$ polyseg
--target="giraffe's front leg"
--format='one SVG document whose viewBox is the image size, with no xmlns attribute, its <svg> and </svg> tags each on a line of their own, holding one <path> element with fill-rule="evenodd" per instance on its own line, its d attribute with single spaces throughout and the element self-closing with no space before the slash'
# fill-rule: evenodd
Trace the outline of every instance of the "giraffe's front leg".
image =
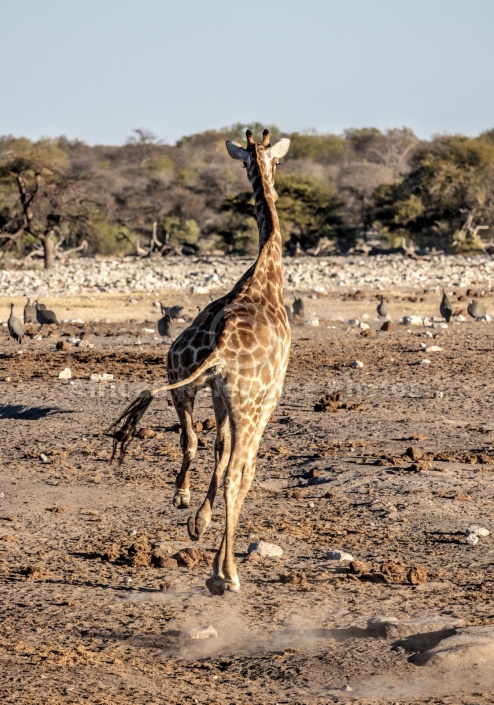
<svg viewBox="0 0 494 705">
<path fill-rule="evenodd" d="M 175 491 L 173 497 L 173 503 L 176 508 L 187 508 L 190 503 L 190 475 L 189 471 L 192 460 L 195 458 L 198 443 L 196 434 L 193 427 L 193 420 L 192 416 L 195 398 L 195 391 L 187 389 L 184 393 L 182 390 L 173 390 L 172 394 L 174 403 L 181 425 L 181 434 L 180 441 L 183 454 L 182 466 L 180 472 L 177 474 L 175 482 Z"/>
</svg>

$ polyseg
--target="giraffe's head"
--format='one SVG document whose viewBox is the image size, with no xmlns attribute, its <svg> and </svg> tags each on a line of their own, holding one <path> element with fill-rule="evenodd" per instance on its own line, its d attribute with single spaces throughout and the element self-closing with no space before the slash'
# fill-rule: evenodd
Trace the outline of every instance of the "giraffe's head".
<svg viewBox="0 0 494 705">
<path fill-rule="evenodd" d="M 263 132 L 263 139 L 261 143 L 256 143 L 250 130 L 246 130 L 247 144 L 247 148 L 244 148 L 236 142 L 228 141 L 226 143 L 227 150 L 231 157 L 238 160 L 242 160 L 246 168 L 249 181 L 252 183 L 256 177 L 259 177 L 268 183 L 275 199 L 278 197 L 274 188 L 274 175 L 280 159 L 287 154 L 290 144 L 290 139 L 283 138 L 273 145 L 270 144 L 270 139 L 269 132 L 266 128 Z"/>
</svg>

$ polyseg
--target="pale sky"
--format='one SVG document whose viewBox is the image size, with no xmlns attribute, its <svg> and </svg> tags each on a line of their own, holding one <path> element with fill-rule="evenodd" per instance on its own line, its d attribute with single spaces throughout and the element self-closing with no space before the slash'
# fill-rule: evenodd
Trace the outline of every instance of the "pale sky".
<svg viewBox="0 0 494 705">
<path fill-rule="evenodd" d="M 171 145 L 183 136 L 238 123 L 276 124 L 283 132 L 313 130 L 338 134 L 349 128 L 376 127 L 382 130 L 407 126 L 423 139 L 439 133 L 460 133 L 472 136 L 494 127 L 494 0 L 253 0 L 245 2 L 231 0 L 0 0 L 1 53 L 0 70 L 0 134 L 37 138 L 65 136 L 92 144 L 123 144 L 135 128 L 144 128 Z"/>
</svg>

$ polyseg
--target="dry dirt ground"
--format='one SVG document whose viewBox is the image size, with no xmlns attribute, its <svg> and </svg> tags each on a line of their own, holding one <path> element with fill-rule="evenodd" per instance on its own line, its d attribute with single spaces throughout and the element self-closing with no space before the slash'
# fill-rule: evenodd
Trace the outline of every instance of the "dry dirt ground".
<svg viewBox="0 0 494 705">
<path fill-rule="evenodd" d="M 112 445 L 104 430 L 140 389 L 163 383 L 168 346 L 142 330 L 156 325 L 149 301 L 142 301 L 138 319 L 126 300 L 111 300 L 100 313 L 109 323 L 63 324 L 40 339 L 26 337 L 21 354 L 0 327 L 0 702 L 4 704 L 151 705 L 193 703 L 290 705 L 338 703 L 494 703 L 494 669 L 480 666 L 445 672 L 412 661 L 422 646 L 412 639 L 399 642 L 369 632 L 366 621 L 375 614 L 399 618 L 458 617 L 468 625 L 491 625 L 494 621 L 493 535 L 472 546 L 466 542 L 465 527 L 474 523 L 492 529 L 494 478 L 493 416 L 494 323 L 455 322 L 446 329 L 396 326 L 393 332 L 380 332 L 374 292 L 357 299 L 343 295 L 306 302 L 321 325 L 294 325 L 291 359 L 282 400 L 263 437 L 255 482 L 246 500 L 237 533 L 236 546 L 241 592 L 213 598 L 204 586 L 223 527 L 223 501 L 218 499 L 213 522 L 201 543 L 189 543 L 185 524 L 191 511 L 174 509 L 171 501 L 180 455 L 175 413 L 164 394 L 155 401 L 141 423 L 143 437 L 134 440 L 123 466 L 108 463 Z M 205 423 L 194 467 L 191 508 L 199 506 L 212 470 L 214 433 Z M 437 313 L 438 293 L 423 297 L 390 296 L 391 316 L 396 320 L 405 313 Z M 281 558 L 263 558 L 247 554 L 248 544 L 260 538 L 283 547 Z M 56 351 L 56 342 L 83 333 L 93 347 Z M 208 394 L 199 394 L 195 418 L 203 423 L 213 415 Z M 326 557 L 331 548 L 349 551 L 357 562 L 341 565 Z M 348 318 L 369 313 L 370 334 L 347 324 Z M 218 638 L 192 639 L 190 630 L 213 624 Z M 92 383 L 88 376 L 96 371 L 114 374 L 113 383 Z M 65 366 L 72 370 L 72 384 L 57 379 Z M 441 346 L 442 351 L 425 353 L 420 344 Z M 355 359 L 365 363 L 359 370 L 348 366 Z M 65 300 L 63 318 L 75 306 Z"/>
</svg>

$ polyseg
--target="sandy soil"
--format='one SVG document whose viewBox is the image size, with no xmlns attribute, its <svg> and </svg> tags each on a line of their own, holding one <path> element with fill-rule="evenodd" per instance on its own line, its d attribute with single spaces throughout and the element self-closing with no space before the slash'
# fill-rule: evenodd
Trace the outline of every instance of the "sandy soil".
<svg viewBox="0 0 494 705">
<path fill-rule="evenodd" d="M 67 300 L 48 302 L 64 311 L 59 318 L 107 319 L 107 323 L 63 324 L 40 339 L 27 337 L 20 354 L 0 327 L 0 702 L 22 704 L 160 705 L 164 703 L 266 704 L 387 703 L 494 703 L 494 669 L 480 666 L 446 673 L 412 662 L 420 645 L 376 636 L 367 629 L 367 620 L 375 614 L 398 618 L 442 616 L 462 618 L 467 625 L 491 625 L 494 619 L 493 536 L 469 546 L 464 531 L 473 522 L 492 530 L 494 483 L 493 408 L 494 324 L 469 321 L 440 328 L 395 326 L 395 331 L 381 332 L 375 316 L 376 294 L 370 291 L 357 301 L 346 295 L 308 301 L 309 315 L 320 318 L 320 326 L 296 325 L 283 400 L 264 434 L 256 478 L 241 515 L 236 544 L 241 593 L 212 598 L 204 585 L 223 526 L 223 502 L 218 499 L 213 523 L 200 543 L 189 543 L 185 524 L 191 510 L 176 510 L 170 502 L 181 455 L 174 411 L 165 395 L 157 399 L 143 419 L 144 437 L 135 439 L 122 466 L 108 464 L 111 446 L 105 430 L 131 397 L 165 378 L 167 345 L 142 329 L 155 326 L 156 312 L 150 297 L 95 298 L 90 304 Z M 201 502 L 211 474 L 214 430 L 202 430 L 193 483 L 192 510 Z M 392 318 L 415 312 L 437 314 L 437 293 L 420 297 L 389 296 Z M 281 545 L 283 556 L 269 559 L 247 554 L 248 543 L 261 539 Z M 57 352 L 56 341 L 83 333 L 92 346 Z M 348 550 L 360 563 L 341 565 L 325 556 L 330 549 Z M 212 416 L 209 397 L 200 393 L 195 418 L 203 422 Z M 218 638 L 192 639 L 189 630 L 214 625 Z M 368 312 L 370 333 L 348 325 L 347 319 Z M 340 391 L 339 402 L 320 412 L 313 409 L 322 397 Z M 106 385 L 88 380 L 92 372 L 112 373 L 115 381 Z M 73 371 L 70 385 L 57 377 L 65 366 Z M 441 346 L 442 351 L 425 353 L 420 344 Z M 189 314 L 204 301 L 188 299 Z M 348 366 L 355 359 L 365 363 L 360 370 Z"/>
</svg>

